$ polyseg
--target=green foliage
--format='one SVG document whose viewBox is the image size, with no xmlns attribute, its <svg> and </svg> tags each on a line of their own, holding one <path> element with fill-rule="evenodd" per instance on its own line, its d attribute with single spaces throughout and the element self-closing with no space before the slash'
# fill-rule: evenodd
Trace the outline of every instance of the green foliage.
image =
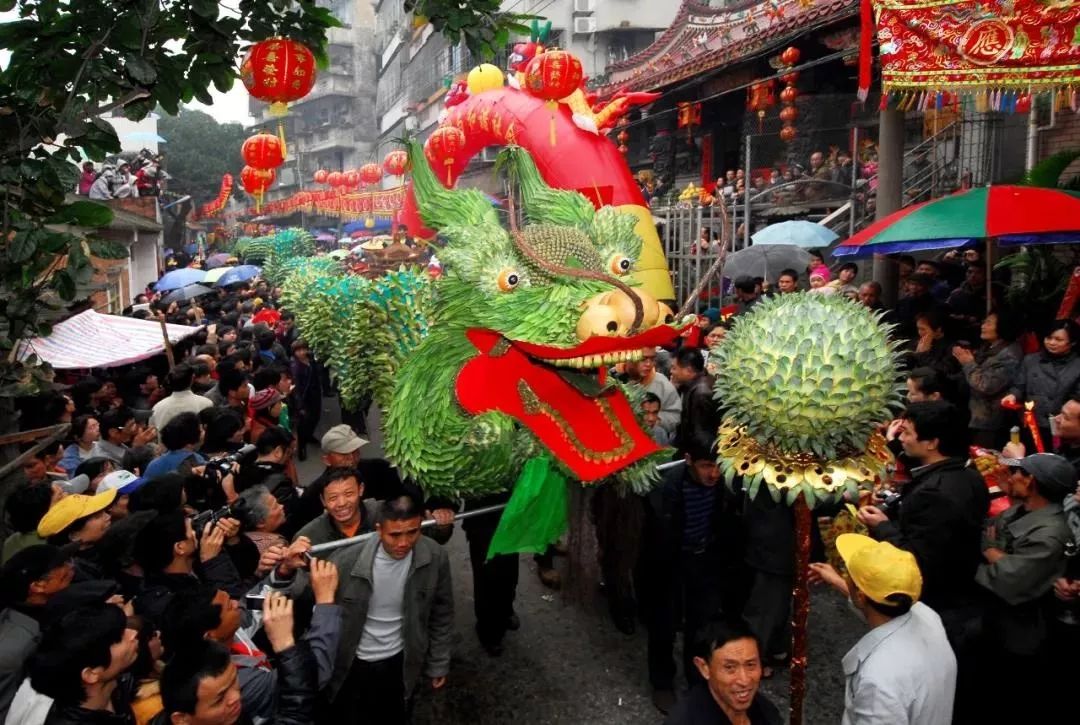
<svg viewBox="0 0 1080 725">
<path fill-rule="evenodd" d="M 1026 173 L 1022 183 L 1025 185 L 1046 188 L 1057 188 L 1076 189 L 1080 188 L 1080 174 L 1074 174 L 1066 179 L 1061 178 L 1065 172 L 1080 156 L 1080 150 L 1069 150 L 1056 153 L 1044 159 L 1033 167 Z"/>
<path fill-rule="evenodd" d="M 270 235 L 253 238 L 244 237 L 238 240 L 232 252 L 247 264 L 264 264 L 276 255 L 283 258 L 309 256 L 314 254 L 316 247 L 314 237 L 304 229 L 292 228 L 277 231 Z"/>
<path fill-rule="evenodd" d="M 237 180 L 244 164 L 239 149 L 250 133 L 239 123 L 219 124 L 210 114 L 182 107 L 176 116 L 163 115 L 158 124 L 159 134 L 167 140 L 162 150 L 166 153 L 170 190 L 183 194 L 190 194 L 199 205 L 217 197 L 223 175 L 230 172 Z"/>
<path fill-rule="evenodd" d="M 117 134 L 105 118 L 113 112 L 138 121 L 158 106 L 171 115 L 178 113 L 181 104 L 195 100 L 211 104 L 210 86 L 226 92 L 235 82 L 239 55 L 252 42 L 282 34 L 309 45 L 323 58 L 326 31 L 339 23 L 313 0 L 237 0 L 227 15 L 218 3 L 205 0 L 20 0 L 3 5 L 17 13 L 17 19 L 0 26 L 0 50 L 11 55 L 0 72 L 0 186 L 3 192 L 3 217 L 0 232 L 0 326 L 6 333 L 0 340 L 0 355 L 10 349 L 18 339 L 46 332 L 41 319 L 51 300 L 72 301 L 78 285 L 90 280 L 89 240 L 45 226 L 60 221 L 88 226 L 107 224 L 112 212 L 89 202 L 66 205 L 64 196 L 76 188 L 79 164 L 85 157 L 98 162 L 121 150 Z"/>
<path fill-rule="evenodd" d="M 713 353 L 716 371 L 715 397 L 729 410 L 727 421 L 745 427 L 748 435 L 787 454 L 806 452 L 828 461 L 862 451 L 875 424 L 891 418 L 901 399 L 897 384 L 898 344 L 888 342 L 888 330 L 870 310 L 841 297 L 799 293 L 764 299 L 743 316 Z"/>
<path fill-rule="evenodd" d="M 529 35 L 531 29 L 523 23 L 537 16 L 501 11 L 501 0 L 471 0 L 467 3 L 456 0 L 405 0 L 404 5 L 405 10 L 424 17 L 453 44 L 463 41 L 474 57 L 489 59 L 508 45 L 511 35 Z"/>
</svg>

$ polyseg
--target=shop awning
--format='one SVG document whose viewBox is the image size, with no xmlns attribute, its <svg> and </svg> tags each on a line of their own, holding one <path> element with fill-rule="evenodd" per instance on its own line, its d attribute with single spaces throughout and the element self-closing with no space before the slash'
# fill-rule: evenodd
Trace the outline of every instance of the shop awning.
<svg viewBox="0 0 1080 725">
<path fill-rule="evenodd" d="M 22 360 L 33 354 L 56 369 L 79 369 L 112 367 L 136 362 L 164 352 L 164 340 L 160 322 L 120 316 L 100 314 L 92 310 L 87 310 L 55 325 L 48 336 L 20 342 L 18 355 Z M 175 343 L 195 333 L 199 328 L 167 323 L 166 329 L 171 343 Z"/>
</svg>

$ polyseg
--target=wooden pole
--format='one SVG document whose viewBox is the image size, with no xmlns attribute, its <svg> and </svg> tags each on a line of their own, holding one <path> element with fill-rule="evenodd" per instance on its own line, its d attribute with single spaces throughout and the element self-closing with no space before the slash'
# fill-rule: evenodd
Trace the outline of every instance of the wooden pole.
<svg viewBox="0 0 1080 725">
<path fill-rule="evenodd" d="M 15 433 L 0 437 L 0 445 L 6 445 L 34 440 L 44 436 L 43 440 L 8 463 L 0 467 L 0 481 L 30 458 L 48 446 L 61 439 L 70 429 L 70 424 L 64 423 L 54 426 Z"/>
<path fill-rule="evenodd" d="M 164 347 L 168 362 L 170 371 L 175 367 L 175 362 L 173 348 L 167 332 L 166 322 L 163 315 L 159 320 L 164 342 Z"/>
<path fill-rule="evenodd" d="M 792 642 L 790 676 L 790 700 L 789 725 L 802 725 L 806 686 L 807 652 L 807 627 L 809 607 L 809 592 L 808 581 L 812 519 L 811 512 L 804 497 L 800 495 L 794 504 L 795 528 L 795 574 L 792 598 Z"/>
</svg>

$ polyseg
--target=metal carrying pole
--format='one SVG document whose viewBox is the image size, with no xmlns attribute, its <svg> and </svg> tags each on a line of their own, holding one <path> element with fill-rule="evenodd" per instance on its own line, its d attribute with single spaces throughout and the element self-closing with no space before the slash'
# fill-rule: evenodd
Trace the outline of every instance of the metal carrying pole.
<svg viewBox="0 0 1080 725">
<path fill-rule="evenodd" d="M 334 550 L 350 545 L 362 543 L 376 536 L 377 532 L 369 532 L 352 537 L 320 544 L 311 547 L 308 553 L 315 554 Z M 503 503 L 484 507 L 460 513 L 454 516 L 455 522 L 482 515 L 499 512 L 506 508 L 507 504 Z M 657 471 L 661 472 L 685 463 L 682 461 L 667 462 L 656 466 Z M 421 528 L 437 525 L 434 519 L 427 519 L 421 522 Z"/>
</svg>

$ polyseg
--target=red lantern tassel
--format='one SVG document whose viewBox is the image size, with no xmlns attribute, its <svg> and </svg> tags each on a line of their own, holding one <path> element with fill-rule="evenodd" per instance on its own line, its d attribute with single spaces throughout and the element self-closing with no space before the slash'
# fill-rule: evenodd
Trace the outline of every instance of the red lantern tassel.
<svg viewBox="0 0 1080 725">
<path fill-rule="evenodd" d="M 452 188 L 453 182 L 452 176 L 452 172 L 453 158 L 448 158 L 444 160 L 444 164 L 446 167 L 446 175 L 447 173 L 446 184 L 447 188 Z"/>
<path fill-rule="evenodd" d="M 558 107 L 558 102 L 550 100 L 545 102 L 546 105 L 551 113 L 549 125 L 549 142 L 552 147 L 556 146 L 557 141 L 556 136 L 556 114 Z"/>
<path fill-rule="evenodd" d="M 283 160 L 287 158 L 287 149 L 283 121 L 279 121 L 278 128 L 278 133 L 279 139 L 281 143 L 282 149 L 282 156 Z"/>
</svg>

